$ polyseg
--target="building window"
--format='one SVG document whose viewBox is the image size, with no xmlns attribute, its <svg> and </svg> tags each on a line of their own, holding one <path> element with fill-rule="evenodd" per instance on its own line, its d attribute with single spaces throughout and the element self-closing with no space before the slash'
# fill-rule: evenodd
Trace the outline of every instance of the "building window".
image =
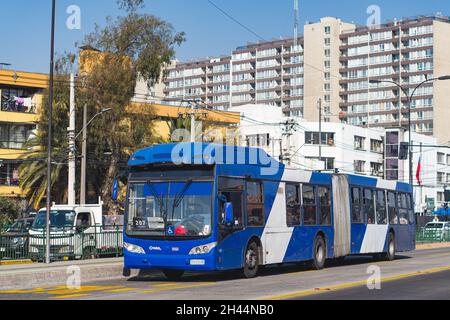
<svg viewBox="0 0 450 320">
<path fill-rule="evenodd" d="M 327 91 L 331 91 L 331 84 L 329 83 L 325 83 L 324 86 L 324 90 Z"/>
<path fill-rule="evenodd" d="M 329 34 L 331 33 L 331 27 L 329 26 L 325 26 L 324 29 L 324 33 L 328 35 Z"/>
<path fill-rule="evenodd" d="M 446 183 L 445 179 L 446 179 L 445 173 L 441 172 L 438 172 L 437 175 L 437 180 L 438 184 L 444 184 Z"/>
<path fill-rule="evenodd" d="M 331 65 L 331 62 L 329 60 L 325 60 L 327 61 L 324 61 L 324 66 L 326 69 L 330 69 Z"/>
<path fill-rule="evenodd" d="M 365 139 L 364 137 L 356 136 L 354 138 L 354 146 L 356 150 L 365 150 Z"/>
<path fill-rule="evenodd" d="M 247 145 L 250 147 L 265 147 L 269 146 L 270 142 L 270 135 L 268 134 L 259 134 L 255 135 L 250 135 L 246 136 Z"/>
<path fill-rule="evenodd" d="M 334 140 L 335 134 L 333 133 L 323 132 L 321 136 L 321 140 L 319 143 L 319 132 L 305 132 L 305 144 L 314 145 L 318 145 L 320 144 L 325 145 L 334 146 L 334 144 L 335 138 Z"/>
<path fill-rule="evenodd" d="M 437 162 L 440 164 L 446 164 L 446 155 L 443 153 L 438 152 L 437 155 Z"/>
<path fill-rule="evenodd" d="M 317 157 L 306 157 L 306 159 L 316 160 L 320 160 L 323 161 L 325 166 L 324 170 L 325 169 L 327 171 L 331 171 L 335 169 L 335 158 L 325 158 L 323 157 L 320 159 Z"/>
<path fill-rule="evenodd" d="M 355 160 L 354 163 L 354 171 L 357 173 L 364 174 L 365 172 L 365 161 L 357 160 Z"/>
<path fill-rule="evenodd" d="M 35 125 L 26 125 L 4 124 L 0 124 L 0 148 L 7 149 L 23 149 L 24 145 L 28 140 L 31 135 L 33 130 L 35 129 Z"/>
<path fill-rule="evenodd" d="M 324 56 L 326 57 L 330 57 L 331 55 L 331 50 L 329 49 L 325 49 L 324 52 Z"/>
<path fill-rule="evenodd" d="M 324 75 L 324 79 L 326 80 L 330 80 L 331 75 L 330 72 L 325 72 Z"/>
<path fill-rule="evenodd" d="M 7 186 L 18 186 L 19 184 L 19 168 L 20 164 L 16 163 L 2 163 L 0 166 L 0 185 Z"/>
<path fill-rule="evenodd" d="M 371 139 L 371 152 L 379 153 L 383 153 L 383 141 L 379 140 Z"/>
<path fill-rule="evenodd" d="M 330 46 L 331 44 L 331 39 L 329 38 L 325 38 L 324 41 L 325 46 Z"/>
<path fill-rule="evenodd" d="M 383 165 L 380 163 L 371 162 L 371 174 L 372 176 L 381 177 L 383 176 Z"/>
</svg>

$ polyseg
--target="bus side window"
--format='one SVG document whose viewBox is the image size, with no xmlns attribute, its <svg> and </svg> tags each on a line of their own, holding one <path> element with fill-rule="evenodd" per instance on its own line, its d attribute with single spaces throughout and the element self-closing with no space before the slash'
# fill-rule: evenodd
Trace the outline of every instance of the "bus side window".
<svg viewBox="0 0 450 320">
<path fill-rule="evenodd" d="M 405 225 L 409 224 L 408 219 L 408 212 L 407 195 L 403 193 L 399 193 L 398 196 L 398 208 L 399 221 L 401 225 Z"/>
<path fill-rule="evenodd" d="M 377 220 L 377 224 L 382 225 L 388 224 L 387 223 L 386 200 L 385 191 L 379 190 L 376 193 L 376 202 Z"/>
<path fill-rule="evenodd" d="M 300 185 L 292 184 L 286 184 L 285 190 L 286 196 L 286 219 L 288 227 L 295 227 L 301 225 L 301 212 L 300 189 Z"/>
<path fill-rule="evenodd" d="M 366 213 L 367 217 L 367 224 L 375 224 L 375 216 L 374 197 L 374 192 L 370 189 L 364 189 L 364 207 L 363 211 Z"/>
<path fill-rule="evenodd" d="M 398 224 L 398 217 L 396 205 L 396 193 L 392 192 L 388 192 L 388 210 L 389 220 L 389 224 L 394 225 Z"/>
<path fill-rule="evenodd" d="M 331 215 L 331 200 L 330 189 L 326 187 L 319 187 L 318 189 L 319 207 L 319 224 L 322 225 L 326 226 L 330 226 L 332 222 Z"/>
<path fill-rule="evenodd" d="M 244 212 L 243 207 L 244 201 L 244 192 L 245 182 L 243 179 L 225 178 L 220 177 L 219 180 L 219 194 L 227 201 L 220 200 L 220 204 L 219 207 L 221 211 L 219 216 L 223 220 L 222 214 L 224 210 L 224 206 L 226 202 L 231 202 L 233 205 L 233 217 L 235 222 L 234 225 L 235 228 L 242 228 L 244 225 Z"/>
<path fill-rule="evenodd" d="M 264 208 L 264 193 L 263 184 L 260 182 L 247 182 L 247 225 L 250 227 L 259 227 L 264 226 L 265 221 Z"/>
<path fill-rule="evenodd" d="M 309 226 L 316 225 L 317 223 L 317 214 L 316 195 L 316 191 L 314 187 L 314 186 L 307 185 L 303 185 L 303 210 L 304 224 L 305 226 Z"/>
<path fill-rule="evenodd" d="M 363 223 L 363 215 L 361 205 L 361 193 L 360 188 L 356 187 L 352 188 L 352 223 Z"/>
</svg>

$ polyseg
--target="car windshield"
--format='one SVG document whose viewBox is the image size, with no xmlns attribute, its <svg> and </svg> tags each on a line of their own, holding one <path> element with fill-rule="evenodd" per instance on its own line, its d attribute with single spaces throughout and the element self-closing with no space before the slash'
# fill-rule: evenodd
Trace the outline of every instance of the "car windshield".
<svg viewBox="0 0 450 320">
<path fill-rule="evenodd" d="M 76 215 L 75 211 L 65 210 L 51 210 L 50 215 L 50 227 L 53 229 L 70 229 L 74 227 L 75 215 Z M 33 224 L 32 229 L 41 230 L 45 228 L 46 222 L 46 211 L 40 211 L 37 216 Z"/>
<path fill-rule="evenodd" d="M 18 220 L 6 231 L 9 232 L 26 232 L 29 226 L 27 221 L 25 220 Z"/>
<path fill-rule="evenodd" d="M 443 228 L 443 224 L 435 223 L 431 223 L 430 225 L 430 223 L 426 225 L 426 228 L 433 229 L 441 229 Z"/>
<path fill-rule="evenodd" d="M 200 182 L 184 181 L 182 182 L 131 183 L 129 188 L 128 199 L 127 233 L 135 235 L 166 237 L 199 237 L 211 235 L 212 207 L 212 182 Z"/>
</svg>

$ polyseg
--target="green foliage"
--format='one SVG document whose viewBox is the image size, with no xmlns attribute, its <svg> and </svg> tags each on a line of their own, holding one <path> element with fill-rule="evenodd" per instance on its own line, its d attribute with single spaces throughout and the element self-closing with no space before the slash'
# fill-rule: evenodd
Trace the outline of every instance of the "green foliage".
<svg viewBox="0 0 450 320">
<path fill-rule="evenodd" d="M 15 219 L 19 217 L 21 211 L 21 207 L 17 201 L 6 198 L 0 198 L 0 228 L 3 228 L 8 225 L 13 223 Z"/>
</svg>

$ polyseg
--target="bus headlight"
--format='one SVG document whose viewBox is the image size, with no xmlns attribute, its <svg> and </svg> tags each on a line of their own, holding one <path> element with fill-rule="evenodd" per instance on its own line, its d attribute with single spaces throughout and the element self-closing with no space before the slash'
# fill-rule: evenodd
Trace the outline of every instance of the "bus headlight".
<svg viewBox="0 0 450 320">
<path fill-rule="evenodd" d="M 127 243 L 124 243 L 124 247 L 128 252 L 138 254 L 145 254 L 145 250 L 142 247 L 135 245 Z"/>
<path fill-rule="evenodd" d="M 189 255 L 194 255 L 207 254 L 218 245 L 217 244 L 216 242 L 214 243 L 212 243 L 205 245 L 194 247 L 189 253 Z"/>
</svg>

